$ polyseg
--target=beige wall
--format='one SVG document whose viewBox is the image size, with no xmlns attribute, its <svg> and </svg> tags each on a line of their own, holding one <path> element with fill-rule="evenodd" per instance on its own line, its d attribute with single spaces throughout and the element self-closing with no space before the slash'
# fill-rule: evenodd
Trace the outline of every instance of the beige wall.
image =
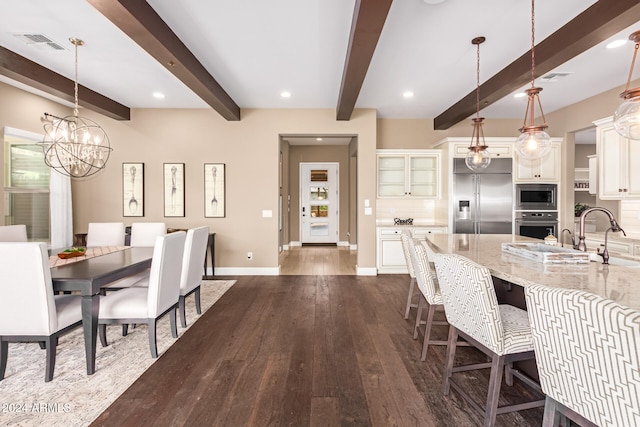
<svg viewBox="0 0 640 427">
<path fill-rule="evenodd" d="M 86 232 L 88 222 L 93 221 L 165 221 L 169 227 L 182 228 L 205 224 L 216 233 L 216 266 L 231 269 L 250 269 L 272 272 L 278 265 L 278 206 L 279 194 L 278 171 L 281 134 L 358 135 L 357 182 L 358 247 L 357 264 L 361 270 L 375 269 L 375 217 L 363 215 L 364 198 L 375 201 L 375 174 L 376 114 L 374 110 L 355 110 L 350 121 L 336 121 L 334 109 L 264 110 L 242 110 L 242 121 L 227 122 L 211 109 L 132 109 L 130 121 L 117 121 L 83 109 L 80 114 L 97 121 L 106 131 L 114 149 L 106 169 L 93 177 L 73 182 L 74 232 Z M 69 114 L 67 108 L 0 82 L 0 125 L 41 133 L 40 117 L 44 111 L 58 115 Z M 121 171 L 123 162 L 145 162 L 145 218 L 122 217 L 122 182 Z M 165 162 L 185 163 L 186 193 L 186 216 L 182 218 L 167 218 L 163 217 L 162 166 Z M 226 164 L 226 218 L 204 218 L 203 164 L 212 162 Z M 262 218 L 262 210 L 272 210 L 273 218 Z M 248 251 L 254 252 L 254 260 L 246 260 Z"/>
</svg>

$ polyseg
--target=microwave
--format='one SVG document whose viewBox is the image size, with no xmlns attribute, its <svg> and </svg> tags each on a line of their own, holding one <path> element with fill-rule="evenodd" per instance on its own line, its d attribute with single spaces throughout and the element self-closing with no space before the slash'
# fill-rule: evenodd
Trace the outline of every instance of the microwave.
<svg viewBox="0 0 640 427">
<path fill-rule="evenodd" d="M 557 184 L 516 184 L 516 210 L 557 210 Z"/>
</svg>

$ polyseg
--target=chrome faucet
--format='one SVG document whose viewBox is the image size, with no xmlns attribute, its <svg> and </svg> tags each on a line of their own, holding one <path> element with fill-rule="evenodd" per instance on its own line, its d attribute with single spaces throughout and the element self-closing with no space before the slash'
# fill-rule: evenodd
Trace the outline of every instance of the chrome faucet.
<svg viewBox="0 0 640 427">
<path fill-rule="evenodd" d="M 561 237 L 562 243 L 561 241 L 561 246 L 564 247 L 564 233 L 565 231 L 569 233 L 570 239 L 571 239 L 572 247 L 576 248 L 576 244 L 574 236 L 573 236 L 571 231 L 567 228 L 564 228 L 561 232 Z"/>
<path fill-rule="evenodd" d="M 601 207 L 595 207 L 584 210 L 580 217 L 579 224 L 579 229 L 578 244 L 573 247 L 576 249 L 586 252 L 587 250 L 585 242 L 585 220 L 588 215 L 592 212 L 597 211 L 602 211 L 608 215 L 611 226 L 607 231 L 611 230 L 615 232 L 620 231 L 624 232 L 617 222 L 612 212 L 605 208 Z"/>
<path fill-rule="evenodd" d="M 609 231 L 617 231 L 621 231 L 625 237 L 627 235 L 626 234 L 624 230 L 618 226 L 618 230 L 614 230 L 613 226 L 608 228 L 605 232 L 605 236 L 604 249 L 601 253 L 598 247 L 597 250 L 597 254 L 601 256 L 603 259 L 603 264 L 609 264 L 609 255 L 607 247 L 608 241 L 608 235 Z"/>
</svg>

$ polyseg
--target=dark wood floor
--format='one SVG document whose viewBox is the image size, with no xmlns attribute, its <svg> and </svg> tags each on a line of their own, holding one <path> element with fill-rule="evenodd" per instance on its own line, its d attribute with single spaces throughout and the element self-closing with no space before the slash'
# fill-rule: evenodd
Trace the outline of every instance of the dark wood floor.
<svg viewBox="0 0 640 427">
<path fill-rule="evenodd" d="M 116 426 L 341 426 L 481 426 L 481 417 L 452 390 L 450 397 L 443 396 L 440 388 L 444 348 L 431 346 L 425 363 L 420 361 L 421 339 L 412 340 L 412 332 L 415 310 L 408 321 L 403 318 L 408 281 L 408 275 L 385 275 L 376 277 L 352 276 L 275 276 L 243 277 L 210 309 L 153 365 L 95 421 L 93 425 Z M 542 418 L 542 408 L 498 416 L 497 426 L 540 426 Z M 487 382 L 486 372 L 462 374 L 468 389 L 478 389 L 479 399 L 484 399 Z M 506 388 L 509 395 L 503 403 L 521 401 L 523 390 L 518 384 Z M 481 360 L 480 354 L 470 348 L 462 348 L 464 360 Z"/>
</svg>

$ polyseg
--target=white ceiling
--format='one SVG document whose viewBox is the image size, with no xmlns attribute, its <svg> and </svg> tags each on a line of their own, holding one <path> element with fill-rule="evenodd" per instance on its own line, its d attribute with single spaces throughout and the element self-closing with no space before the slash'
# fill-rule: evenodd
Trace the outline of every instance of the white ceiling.
<svg viewBox="0 0 640 427">
<path fill-rule="evenodd" d="M 150 4 L 241 108 L 336 108 L 338 99 L 355 0 L 180 0 L 147 0 Z M 434 6 L 422 0 L 395 0 L 392 6 L 355 108 L 375 108 L 381 118 L 434 118 L 476 87 L 476 50 L 470 41 L 481 34 L 488 39 L 481 47 L 481 83 L 527 51 L 531 44 L 531 3 L 527 0 L 448 0 Z M 79 83 L 130 108 L 211 108 L 120 30 L 84 0 L 2 0 L 0 6 L 3 24 L 0 33 L 0 45 L 73 80 L 74 51 L 67 38 L 74 36 L 86 41 L 79 51 Z M 544 112 L 548 113 L 599 93 L 625 84 L 633 50 L 631 42 L 616 50 L 607 50 L 602 43 L 553 71 L 572 73 L 557 82 L 536 81 L 543 89 L 541 96 Z M 596 2 L 592 0 L 537 0 L 536 5 L 536 44 Z M 484 109 L 482 115 L 488 118 L 522 118 L 527 99 L 508 96 Z M 13 35 L 24 33 L 43 34 L 67 49 L 60 51 L 38 49 Z M 619 33 L 619 38 L 626 38 L 639 24 Z M 163 92 L 167 98 L 159 100 L 152 96 L 152 92 Z M 285 89 L 293 94 L 287 100 L 279 95 Z M 405 90 L 416 94 L 410 99 L 403 98 Z M 16 83 L 2 76 L 2 82 Z M 634 78 L 640 77 L 639 67 Z"/>
</svg>

